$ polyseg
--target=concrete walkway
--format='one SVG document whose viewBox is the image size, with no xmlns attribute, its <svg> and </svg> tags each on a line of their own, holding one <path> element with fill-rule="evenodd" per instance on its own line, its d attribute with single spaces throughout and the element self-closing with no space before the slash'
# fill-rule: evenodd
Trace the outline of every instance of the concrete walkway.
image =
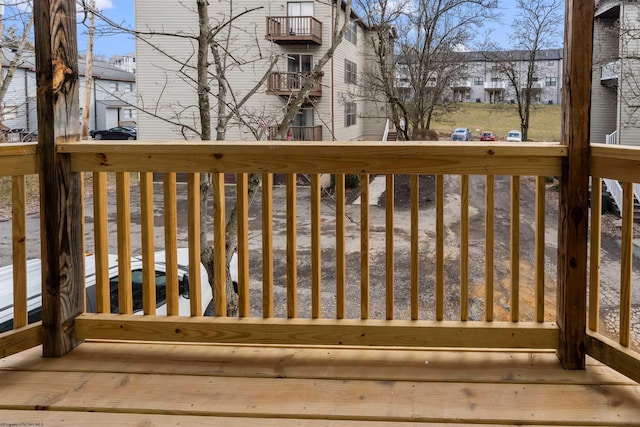
<svg viewBox="0 0 640 427">
<path fill-rule="evenodd" d="M 369 183 L 369 205 L 377 205 L 377 202 L 381 195 L 385 192 L 386 186 L 386 180 L 385 176 L 377 176 Z M 361 205 L 361 200 L 360 196 L 352 203 L 355 205 Z"/>
</svg>

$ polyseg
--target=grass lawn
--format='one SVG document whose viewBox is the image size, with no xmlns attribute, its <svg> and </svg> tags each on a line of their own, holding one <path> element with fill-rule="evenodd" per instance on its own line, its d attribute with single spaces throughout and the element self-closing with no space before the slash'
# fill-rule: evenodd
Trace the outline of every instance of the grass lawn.
<svg viewBox="0 0 640 427">
<path fill-rule="evenodd" d="M 469 128 L 472 132 L 474 139 L 479 139 L 479 131 L 493 131 L 497 136 L 499 140 L 503 140 L 510 129 L 520 130 L 519 119 L 515 104 L 494 104 L 472 103 L 461 103 L 457 111 L 449 115 L 442 121 L 434 122 L 431 127 L 441 134 L 441 139 L 450 134 L 454 128 L 459 127 Z M 529 133 L 529 141 L 559 141 L 561 125 L 561 105 L 539 104 L 532 106 Z"/>
</svg>

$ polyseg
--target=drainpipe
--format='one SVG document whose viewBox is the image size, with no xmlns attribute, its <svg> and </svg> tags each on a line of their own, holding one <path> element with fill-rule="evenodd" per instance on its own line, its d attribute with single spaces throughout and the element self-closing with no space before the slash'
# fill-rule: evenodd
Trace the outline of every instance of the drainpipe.
<svg viewBox="0 0 640 427">
<path fill-rule="evenodd" d="M 335 105 L 334 98 L 335 100 L 334 87 L 334 59 L 335 55 L 332 55 L 331 60 L 331 94 L 330 98 L 331 106 L 331 140 L 333 140 L 335 136 L 335 113 L 334 109 Z M 332 8 L 332 22 L 330 34 L 330 39 L 331 45 L 333 42 L 333 36 L 334 38 L 333 29 L 335 27 L 335 23 L 336 15 L 335 8 Z M 340 7 L 338 1 L 333 3 Z"/>
<path fill-rule="evenodd" d="M 94 91 L 93 98 L 93 106 L 94 124 L 93 126 L 94 130 L 98 130 L 97 121 L 97 99 L 96 84 L 95 77 L 93 77 L 93 93 Z"/>
</svg>

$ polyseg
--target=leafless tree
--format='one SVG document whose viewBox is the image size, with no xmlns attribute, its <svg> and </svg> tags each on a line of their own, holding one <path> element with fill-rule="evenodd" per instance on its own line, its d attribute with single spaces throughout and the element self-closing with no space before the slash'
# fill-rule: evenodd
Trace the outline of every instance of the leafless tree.
<svg viewBox="0 0 640 427">
<path fill-rule="evenodd" d="M 2 49 L 6 47 L 10 47 L 12 51 L 12 55 L 8 59 L 9 65 L 5 69 L 4 65 L 0 68 L 8 70 L 0 74 L 0 104 L 1 108 L 0 113 L 0 141 L 4 141 L 4 131 L 7 127 L 4 123 L 5 105 L 5 100 L 11 83 L 17 69 L 22 62 L 24 51 L 30 46 L 31 32 L 34 20 L 30 2 L 17 2 L 7 5 L 3 2 L 1 6 L 0 19 L 0 63 L 4 62 L 4 53 Z"/>
<path fill-rule="evenodd" d="M 196 137 L 204 141 L 214 140 L 225 141 L 229 126 L 241 126 L 249 131 L 259 140 L 265 136 L 264 120 L 251 115 L 248 105 L 252 97 L 263 85 L 280 58 L 277 54 L 254 57 L 234 54 L 233 43 L 238 32 L 251 32 L 246 28 L 240 28 L 236 23 L 240 18 L 262 8 L 248 9 L 231 1 L 227 3 L 228 10 L 223 11 L 217 6 L 215 18 L 209 15 L 210 4 L 205 0 L 196 0 L 197 7 L 193 12 L 197 14 L 198 30 L 195 34 L 179 33 L 165 33 L 154 30 L 132 31 L 101 15 L 102 21 L 109 27 L 108 32 L 114 29 L 128 31 L 160 54 L 170 58 L 174 65 L 167 73 L 180 78 L 191 86 L 197 94 L 197 115 L 189 116 L 186 112 L 192 110 L 192 106 L 174 102 L 175 114 L 165 115 L 152 108 L 138 107 L 140 111 L 176 126 L 186 138 Z M 309 93 L 319 81 L 323 73 L 323 68 L 333 55 L 344 36 L 349 21 L 336 19 L 331 44 L 303 81 L 304 83 L 296 95 L 289 100 L 283 111 L 278 123 L 275 139 L 286 139 L 286 134 L 300 108 L 310 100 Z M 155 36 L 186 39 L 195 46 L 194 57 L 180 59 L 164 51 L 162 44 L 153 41 Z M 226 249 L 227 271 L 233 254 L 237 251 L 237 221 L 235 205 L 226 222 Z M 252 73 L 256 69 L 266 70 L 258 75 L 252 87 L 241 96 L 228 77 L 231 73 L 246 70 Z M 206 233 L 207 227 L 201 226 L 201 261 L 207 270 L 212 290 L 214 273 L 213 250 Z M 238 315 L 237 296 L 233 291 L 232 283 L 227 273 L 227 316 Z M 211 188 L 211 177 L 203 173 L 200 185 L 201 205 L 206 212 Z M 260 174 L 250 174 L 248 190 L 250 203 L 254 198 L 260 185 Z M 345 3 L 334 2 L 332 7 L 344 7 L 344 16 L 351 16 L 351 0 Z M 254 36 L 254 45 L 259 45 L 257 32 Z M 203 215 L 201 222 L 207 221 Z"/>
<path fill-rule="evenodd" d="M 527 140 L 532 106 L 536 100 L 536 93 L 542 90 L 542 86 L 536 87 L 536 82 L 543 77 L 538 73 L 537 64 L 541 58 L 539 56 L 542 49 L 556 47 L 562 30 L 564 0 L 517 0 L 518 14 L 512 24 L 512 38 L 514 42 L 510 49 L 502 49 L 495 44 L 487 54 L 488 58 L 513 88 L 515 105 L 518 113 L 523 141 Z"/>
<path fill-rule="evenodd" d="M 392 2 L 388 0 L 369 2 L 362 0 L 358 4 L 366 13 L 368 24 L 378 30 L 369 42 L 374 46 L 375 56 L 374 61 L 376 70 L 368 71 L 365 92 L 384 94 L 392 109 L 391 116 L 402 138 L 408 140 L 424 137 L 432 122 L 440 114 L 445 114 L 456 106 L 450 98 L 452 82 L 466 77 L 464 67 L 458 55 L 460 48 L 471 41 L 474 33 L 484 21 L 493 18 L 497 0 L 407 0 L 403 2 Z M 388 52 L 385 47 L 390 31 L 394 31 L 397 36 L 395 52 Z M 391 63 L 390 56 L 395 56 L 395 64 Z"/>
</svg>

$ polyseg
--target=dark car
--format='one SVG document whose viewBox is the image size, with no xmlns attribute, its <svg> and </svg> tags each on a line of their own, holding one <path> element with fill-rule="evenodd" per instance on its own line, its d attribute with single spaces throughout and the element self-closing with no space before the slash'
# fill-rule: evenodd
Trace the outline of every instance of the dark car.
<svg viewBox="0 0 640 427">
<path fill-rule="evenodd" d="M 496 139 L 496 137 L 494 133 L 489 131 L 484 131 L 481 136 L 480 141 L 495 141 Z"/>
<path fill-rule="evenodd" d="M 456 128 L 451 135 L 451 140 L 454 141 L 470 141 L 472 136 L 470 130 L 467 128 Z"/>
<path fill-rule="evenodd" d="M 93 139 L 98 140 L 137 140 L 137 132 L 135 128 L 125 127 L 114 127 L 107 130 L 96 130 L 90 131 L 90 135 Z"/>
</svg>

